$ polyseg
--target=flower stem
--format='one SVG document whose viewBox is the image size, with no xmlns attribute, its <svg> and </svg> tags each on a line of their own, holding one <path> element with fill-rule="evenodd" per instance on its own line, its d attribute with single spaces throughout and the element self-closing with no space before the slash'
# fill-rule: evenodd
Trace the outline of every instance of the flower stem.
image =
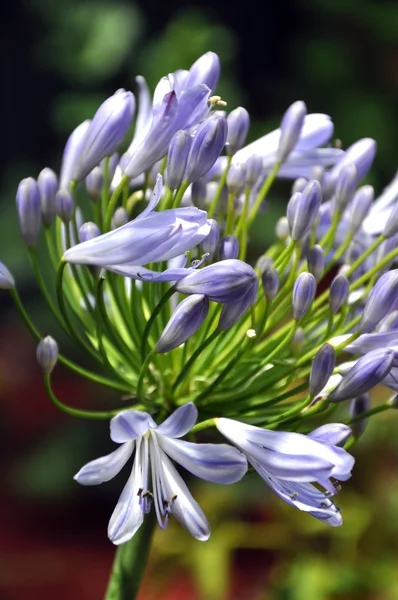
<svg viewBox="0 0 398 600">
<path fill-rule="evenodd" d="M 144 522 L 138 531 L 131 540 L 119 546 L 117 549 L 110 578 L 104 600 L 134 600 L 137 596 L 139 592 L 142 579 L 148 559 L 153 532 L 156 524 L 156 516 L 155 511 L 151 511 L 145 518 Z"/>
</svg>

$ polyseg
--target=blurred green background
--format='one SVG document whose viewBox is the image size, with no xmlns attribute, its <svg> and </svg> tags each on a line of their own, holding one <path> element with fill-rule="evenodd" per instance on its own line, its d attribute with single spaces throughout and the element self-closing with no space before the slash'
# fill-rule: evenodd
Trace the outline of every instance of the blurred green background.
<svg viewBox="0 0 398 600">
<path fill-rule="evenodd" d="M 36 175 L 46 165 L 58 171 L 64 142 L 74 126 L 92 115 L 99 103 L 120 87 L 134 89 L 134 76 L 144 74 L 152 88 L 161 76 L 177 68 L 186 68 L 200 55 L 210 49 L 220 54 L 223 75 L 218 91 L 230 108 L 245 105 L 252 117 L 251 139 L 276 127 L 285 108 L 296 99 L 305 99 L 310 112 L 328 112 L 335 122 L 335 134 L 345 147 L 360 137 L 375 137 L 379 149 L 370 180 L 379 192 L 397 169 L 398 9 L 397 1 L 343 0 L 281 0 L 258 7 L 247 3 L 180 2 L 109 0 L 18 0 L 1 5 L 0 44 L 2 59 L 2 110 L 0 256 L 15 274 L 28 307 L 46 331 L 59 335 L 35 289 L 17 227 L 14 209 L 15 188 L 22 177 Z M 163 599 L 224 600 L 327 600 L 393 600 L 398 598 L 398 416 L 376 417 L 353 452 L 357 458 L 353 479 L 344 486 L 338 501 L 345 518 L 344 526 L 334 531 L 277 500 L 255 474 L 229 489 L 192 480 L 191 487 L 208 516 L 214 533 L 205 545 L 195 541 L 173 521 L 165 533 L 158 530 L 141 600 Z M 107 521 L 121 489 L 125 474 L 101 488 L 80 489 L 71 477 L 87 461 L 112 449 L 105 424 L 75 422 L 57 413 L 46 398 L 34 356 L 35 348 L 4 293 L 0 299 L 0 368 L 2 468 L 0 600 L 101 599 L 112 560 L 113 548 L 106 538 Z M 99 407 L 115 399 L 69 375 L 59 367 L 55 381 L 59 396 L 72 403 Z M 268 239 L 288 197 L 289 184 L 277 184 L 257 236 Z M 74 352 L 60 336 L 65 351 Z"/>
</svg>

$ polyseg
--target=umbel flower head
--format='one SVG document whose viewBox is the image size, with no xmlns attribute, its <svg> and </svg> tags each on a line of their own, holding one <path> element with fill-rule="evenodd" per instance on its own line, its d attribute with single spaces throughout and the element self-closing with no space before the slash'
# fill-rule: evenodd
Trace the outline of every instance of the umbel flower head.
<svg viewBox="0 0 398 600">
<path fill-rule="evenodd" d="M 39 345 L 37 353 L 48 395 L 57 408 L 75 417 L 111 420 L 111 439 L 121 447 L 81 468 L 75 479 L 86 486 L 109 481 L 132 458 L 132 470 L 109 524 L 109 538 L 118 545 L 133 537 L 152 505 L 163 528 L 172 514 L 200 541 L 209 538 L 209 523 L 174 466 L 174 462 L 201 478 L 218 483 L 233 483 L 245 475 L 248 460 L 279 498 L 330 525 L 341 525 L 342 517 L 330 498 L 338 491 L 334 480 L 347 481 L 355 461 L 341 446 L 351 447 L 364 433 L 367 422 L 376 413 L 396 407 L 396 399 L 374 407 L 371 390 L 379 384 L 398 392 L 398 215 L 398 176 L 378 197 L 372 186 L 361 183 L 373 163 L 377 143 L 366 136 L 345 149 L 333 142 L 333 118 L 323 113 L 309 114 L 302 99 L 280 109 L 280 127 L 247 145 L 251 117 L 244 107 L 228 107 L 228 100 L 215 95 L 220 72 L 219 56 L 209 50 L 189 67 L 163 76 L 152 94 L 143 76 L 137 76 L 137 94 L 120 88 L 73 130 L 65 144 L 60 173 L 47 167 L 21 181 L 16 192 L 16 217 L 39 287 L 56 321 L 86 356 L 84 368 L 65 355 L 54 339 L 39 329 L 26 311 L 13 274 L 0 262 L 0 288 L 10 295 Z M 85 410 L 65 405 L 52 390 L 52 373 L 58 363 L 134 402 L 121 411 Z M 286 213 L 275 225 L 275 240 L 270 247 L 260 234 L 253 244 L 252 226 L 260 233 L 273 200 L 272 185 L 277 177 L 292 179 L 290 198 L 286 196 Z M 234 445 L 197 443 L 198 431 L 216 429 Z M 343 423 L 334 423 L 336 410 L 341 410 Z M 189 432 L 190 442 L 179 439 Z M 52 321 L 44 320 L 51 334 Z"/>
<path fill-rule="evenodd" d="M 95 460 L 87 464 L 76 474 L 75 479 L 83 485 L 96 485 L 110 480 L 119 473 L 134 452 L 134 459 L 132 471 L 109 522 L 108 535 L 111 541 L 116 544 L 124 543 L 132 537 L 142 524 L 145 514 L 149 512 L 153 504 L 159 524 L 164 529 L 167 525 L 169 516 L 173 515 L 197 540 L 206 541 L 210 535 L 210 529 L 205 515 L 190 493 L 182 478 L 173 465 L 171 458 L 198 477 L 215 483 L 230 484 L 240 480 L 247 470 L 246 459 L 239 451 L 225 444 L 196 444 L 178 439 L 191 430 L 197 419 L 197 410 L 191 402 L 174 411 L 161 425 L 157 425 L 149 414 L 133 410 L 121 412 L 111 420 L 110 427 L 111 440 L 122 445 L 109 455 Z M 149 473 L 152 473 L 152 491 L 149 491 Z"/>
</svg>

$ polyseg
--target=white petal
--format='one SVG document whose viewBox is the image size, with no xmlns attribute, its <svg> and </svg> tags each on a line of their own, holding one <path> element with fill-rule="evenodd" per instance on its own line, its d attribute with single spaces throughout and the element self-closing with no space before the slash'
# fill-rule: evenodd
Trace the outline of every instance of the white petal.
<svg viewBox="0 0 398 600">
<path fill-rule="evenodd" d="M 83 485 L 97 485 L 110 480 L 118 474 L 131 456 L 133 452 L 135 443 L 133 440 L 125 443 L 116 450 L 110 454 L 99 458 L 88 463 L 84 466 L 80 470 L 74 477 L 77 482 Z"/>
</svg>

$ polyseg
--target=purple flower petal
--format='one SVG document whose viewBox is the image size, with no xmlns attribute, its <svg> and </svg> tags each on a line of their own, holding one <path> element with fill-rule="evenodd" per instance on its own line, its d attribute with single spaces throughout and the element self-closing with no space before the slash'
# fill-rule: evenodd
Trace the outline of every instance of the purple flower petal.
<svg viewBox="0 0 398 600">
<path fill-rule="evenodd" d="M 163 436 L 174 438 L 182 437 L 188 433 L 196 423 L 198 416 L 198 412 L 195 406 L 192 402 L 190 402 L 178 408 L 160 425 L 156 429 L 156 433 Z"/>
<path fill-rule="evenodd" d="M 229 484 L 238 481 L 243 477 L 247 470 L 247 462 L 244 455 L 234 448 L 226 444 L 199 444 L 178 440 L 170 439 L 161 435 L 159 438 L 159 446 L 174 460 L 196 476 L 211 482 L 222 484 Z"/>
<path fill-rule="evenodd" d="M 125 410 L 113 417 L 110 423 L 110 436 L 113 441 L 117 443 L 123 443 L 130 440 L 135 440 L 145 434 L 150 429 L 156 428 L 156 424 L 148 413 L 132 410 Z"/>
<path fill-rule="evenodd" d="M 83 485 L 97 485 L 110 480 L 119 473 L 133 453 L 135 442 L 133 441 L 128 441 L 108 455 L 101 457 L 90 462 L 83 466 L 80 470 L 74 477 L 77 482 Z"/>
</svg>

